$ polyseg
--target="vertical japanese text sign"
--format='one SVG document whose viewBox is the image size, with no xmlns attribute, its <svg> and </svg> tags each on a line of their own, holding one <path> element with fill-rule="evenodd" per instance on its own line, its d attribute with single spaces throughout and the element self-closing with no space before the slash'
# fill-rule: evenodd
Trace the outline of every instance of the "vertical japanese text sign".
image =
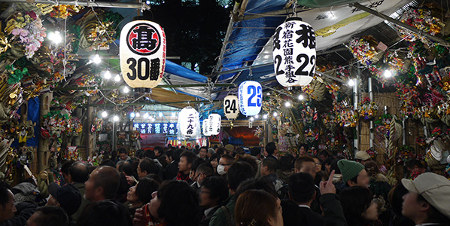
<svg viewBox="0 0 450 226">
<path fill-rule="evenodd" d="M 240 110 L 241 113 L 246 116 L 252 116 L 256 115 L 260 112 L 262 105 L 262 87 L 259 82 L 253 81 L 246 81 L 241 83 L 238 89 L 239 104 Z"/>
<path fill-rule="evenodd" d="M 293 17 L 288 19 L 275 30 L 273 45 L 273 50 L 274 68 L 277 80 L 281 85 L 286 87 L 295 86 L 306 86 L 311 82 L 314 76 L 316 59 L 316 42 L 314 30 L 312 28 L 309 24 L 302 22 L 300 18 Z"/>
<path fill-rule="evenodd" d="M 137 20 L 129 23 L 124 26 L 121 32 L 120 39 L 120 61 L 122 76 L 125 82 L 132 88 L 152 88 L 158 85 L 163 77 L 166 55 L 166 41 L 165 34 L 161 26 L 153 22 L 142 20 Z"/>
<path fill-rule="evenodd" d="M 181 135 L 184 138 L 196 138 L 197 134 L 197 132 L 200 128 L 199 115 L 197 111 L 191 107 L 185 107 L 180 111 L 178 119 L 178 123 Z"/>
</svg>

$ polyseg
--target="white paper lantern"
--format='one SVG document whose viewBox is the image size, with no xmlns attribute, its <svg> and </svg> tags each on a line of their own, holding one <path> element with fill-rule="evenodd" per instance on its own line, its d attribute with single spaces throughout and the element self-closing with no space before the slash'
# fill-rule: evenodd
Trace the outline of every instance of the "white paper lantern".
<svg viewBox="0 0 450 226">
<path fill-rule="evenodd" d="M 234 95 L 228 95 L 230 96 L 226 96 L 224 100 L 224 112 L 225 116 L 229 119 L 235 119 L 238 117 L 239 113 L 239 106 L 238 97 Z"/>
<path fill-rule="evenodd" d="M 160 82 L 163 76 L 164 72 L 166 56 L 166 39 L 164 31 L 159 24 L 144 20 L 131 21 L 123 27 L 120 37 L 120 61 L 122 76 L 125 82 L 132 88 L 152 88 L 157 86 Z"/>
<path fill-rule="evenodd" d="M 203 122 L 202 128 L 202 132 L 204 136 L 211 136 L 210 131 L 210 126 L 209 119 L 204 119 Z"/>
<path fill-rule="evenodd" d="M 252 116 L 256 115 L 260 112 L 262 104 L 262 87 L 258 82 L 254 81 L 245 81 L 240 84 L 238 91 L 239 103 L 240 111 L 243 115 L 248 116 Z"/>
<path fill-rule="evenodd" d="M 273 43 L 273 52 L 274 68 L 277 80 L 281 85 L 286 87 L 295 86 L 306 86 L 312 81 L 315 72 L 316 54 L 316 42 L 314 30 L 312 28 L 309 24 L 304 22 L 300 18 L 294 17 L 286 20 L 283 24 L 279 25 L 275 31 Z"/>
<path fill-rule="evenodd" d="M 210 125 L 209 130 L 211 135 L 218 135 L 220 133 L 221 125 L 221 116 L 218 114 L 210 114 L 209 117 L 209 123 Z"/>
<path fill-rule="evenodd" d="M 179 130 L 182 137 L 185 138 L 196 138 L 199 130 L 200 130 L 200 127 L 199 114 L 194 108 L 190 107 L 185 107 L 180 111 L 178 119 Z"/>
</svg>

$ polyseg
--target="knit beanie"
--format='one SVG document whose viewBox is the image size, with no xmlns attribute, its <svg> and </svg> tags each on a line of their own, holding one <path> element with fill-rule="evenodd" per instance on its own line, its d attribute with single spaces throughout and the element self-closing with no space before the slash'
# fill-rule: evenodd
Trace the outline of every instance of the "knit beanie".
<svg viewBox="0 0 450 226">
<path fill-rule="evenodd" d="M 357 176 L 365 167 L 361 164 L 357 162 L 345 159 L 341 159 L 343 160 L 339 160 L 337 164 L 339 169 L 340 169 L 343 179 L 344 184 L 345 183 L 349 180 Z"/>
</svg>

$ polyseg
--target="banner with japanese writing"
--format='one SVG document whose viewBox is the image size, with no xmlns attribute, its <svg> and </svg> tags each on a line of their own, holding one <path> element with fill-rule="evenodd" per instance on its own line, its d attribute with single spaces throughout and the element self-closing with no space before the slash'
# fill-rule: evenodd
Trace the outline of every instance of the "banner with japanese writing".
<svg viewBox="0 0 450 226">
<path fill-rule="evenodd" d="M 142 134 L 160 134 L 177 135 L 178 132 L 177 127 L 177 123 L 134 123 L 133 125 L 134 129 L 138 131 Z"/>
<path fill-rule="evenodd" d="M 163 77 L 166 57 L 166 39 L 165 34 L 161 26 L 156 23 L 144 20 L 137 20 L 129 23 L 124 26 L 121 32 L 120 39 L 120 65 L 123 79 L 131 88 L 152 88 L 157 86 Z"/>
</svg>

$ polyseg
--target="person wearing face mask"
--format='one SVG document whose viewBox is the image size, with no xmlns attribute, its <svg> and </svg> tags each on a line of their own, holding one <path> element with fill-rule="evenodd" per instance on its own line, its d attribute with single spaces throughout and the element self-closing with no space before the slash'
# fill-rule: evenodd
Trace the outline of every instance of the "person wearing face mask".
<svg viewBox="0 0 450 226">
<path fill-rule="evenodd" d="M 214 172 L 212 166 L 208 163 L 203 163 L 198 166 L 192 179 L 195 182 L 191 184 L 191 188 L 192 187 L 196 190 L 200 189 L 201 186 L 204 180 L 209 177 L 213 175 Z"/>
<path fill-rule="evenodd" d="M 233 162 L 234 160 L 234 158 L 232 156 L 228 155 L 223 155 L 219 160 L 219 165 L 217 167 L 217 173 L 222 176 L 226 174 L 227 174 L 228 170 Z"/>
</svg>

